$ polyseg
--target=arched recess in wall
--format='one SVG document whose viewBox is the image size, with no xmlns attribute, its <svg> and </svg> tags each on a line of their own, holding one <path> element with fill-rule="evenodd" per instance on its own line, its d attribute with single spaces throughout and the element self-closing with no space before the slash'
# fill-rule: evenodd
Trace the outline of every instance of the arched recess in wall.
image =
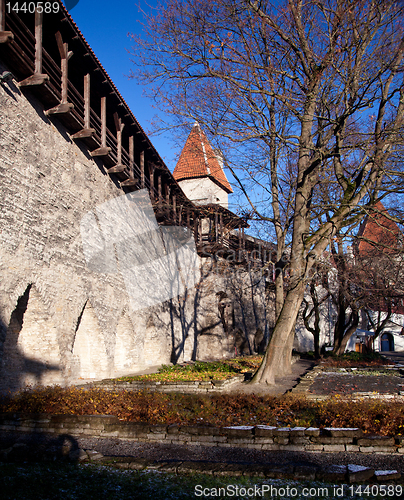
<svg viewBox="0 0 404 500">
<path fill-rule="evenodd" d="M 60 366 L 60 354 L 58 340 L 58 331 L 50 316 L 38 291 L 34 285 L 29 284 L 24 293 L 18 300 L 9 322 L 3 347 L 1 378 L 3 387 L 7 387 L 11 390 L 15 390 L 26 385 L 45 385 L 62 382 L 62 378 Z"/>
<path fill-rule="evenodd" d="M 87 301 L 78 320 L 72 351 L 73 356 L 72 363 L 72 379 L 99 379 L 108 376 L 108 359 L 104 340 L 95 311 L 88 300 Z"/>
<path fill-rule="evenodd" d="M 154 316 L 150 315 L 146 322 L 146 329 L 144 341 L 143 358 L 144 356 L 144 364 L 149 365 L 158 365 L 170 362 L 171 347 L 169 344 L 163 329 L 156 328 Z"/>
<path fill-rule="evenodd" d="M 141 339 L 137 336 L 130 318 L 127 312 L 124 310 L 117 325 L 115 345 L 114 366 L 115 374 L 129 374 L 127 373 L 134 370 L 139 366 L 141 359 L 142 344 Z"/>
</svg>

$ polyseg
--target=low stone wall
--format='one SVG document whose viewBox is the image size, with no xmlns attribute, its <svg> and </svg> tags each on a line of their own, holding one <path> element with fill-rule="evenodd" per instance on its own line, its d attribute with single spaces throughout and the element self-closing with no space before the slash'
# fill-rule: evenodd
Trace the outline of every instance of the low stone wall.
<svg viewBox="0 0 404 500">
<path fill-rule="evenodd" d="M 96 383 L 83 385 L 82 388 L 99 387 L 106 390 L 114 391 L 119 390 L 140 391 L 144 390 L 158 392 L 179 392 L 183 394 L 196 393 L 210 393 L 221 392 L 236 383 L 242 382 L 245 380 L 245 376 L 240 374 L 226 380 L 195 381 L 189 382 L 185 381 L 167 382 L 141 381 L 131 381 L 131 382 L 112 380 L 107 379 Z"/>
<path fill-rule="evenodd" d="M 123 422 L 114 416 L 94 415 L 78 416 L 72 415 L 22 414 L 0 413 L 0 432 L 43 433 L 54 435 L 62 434 L 81 437 L 113 438 L 143 442 L 169 444 L 244 448 L 275 451 L 346 452 L 404 454 L 404 436 L 390 437 L 364 435 L 359 428 L 306 428 L 302 427 L 288 428 L 280 428 L 262 425 L 252 426 L 213 427 L 177 425 L 150 425 L 145 423 Z"/>
</svg>

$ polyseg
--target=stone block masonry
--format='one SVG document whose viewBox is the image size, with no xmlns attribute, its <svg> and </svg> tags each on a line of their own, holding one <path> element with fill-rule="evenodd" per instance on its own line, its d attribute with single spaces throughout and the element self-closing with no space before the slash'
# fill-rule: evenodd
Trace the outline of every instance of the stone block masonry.
<svg viewBox="0 0 404 500">
<path fill-rule="evenodd" d="M 254 335 L 259 331 L 268 332 L 268 314 L 264 283 L 258 283 L 252 298 L 250 274 L 241 272 L 234 276 L 230 264 L 222 270 L 210 267 L 209 259 L 198 258 L 202 273 L 201 283 L 184 295 L 134 313 L 130 310 L 127 292 L 121 274 L 96 273 L 87 268 L 81 242 L 80 223 L 83 216 L 105 202 L 124 194 L 117 181 L 109 177 L 101 160 L 91 156 L 82 142 L 72 140 L 67 130 L 54 116 L 51 120 L 45 115 L 43 104 L 27 91 L 21 92 L 13 82 L 0 88 L 0 392 L 14 391 L 27 385 L 74 384 L 135 373 L 150 366 L 193 359 L 218 359 L 235 355 L 235 335 L 241 333 L 249 346 L 254 346 Z M 227 294 L 228 306 L 225 313 L 221 314 L 218 296 L 221 292 Z M 8 70 L 5 62 L 0 61 L 0 72 Z M 228 318 L 225 329 L 222 315 Z"/>
<path fill-rule="evenodd" d="M 169 425 L 164 424 L 152 425 L 146 423 L 122 422 L 116 416 L 102 415 L 77 416 L 73 415 L 24 414 L 0 413 L 0 432 L 36 433 L 40 432 L 53 435 L 66 434 L 76 437 L 85 436 L 101 438 L 113 438 L 138 442 L 148 442 L 166 444 L 173 444 L 246 448 L 266 451 L 331 452 L 349 452 L 391 454 L 403 455 L 404 446 L 401 437 L 366 436 L 359 428 L 279 428 L 261 425 L 255 426 L 235 426 L 218 428 L 205 426 Z"/>
</svg>

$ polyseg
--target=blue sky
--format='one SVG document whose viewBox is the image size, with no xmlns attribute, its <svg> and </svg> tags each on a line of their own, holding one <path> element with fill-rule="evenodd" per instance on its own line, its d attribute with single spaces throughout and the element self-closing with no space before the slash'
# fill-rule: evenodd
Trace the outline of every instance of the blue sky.
<svg viewBox="0 0 404 500">
<path fill-rule="evenodd" d="M 139 8 L 139 4 L 146 8 L 146 3 L 138 0 L 119 0 L 115 2 L 108 0 L 81 0 L 70 10 L 70 14 L 122 95 L 140 124 L 149 136 L 153 144 L 169 168 L 173 170 L 176 160 L 176 156 L 179 152 L 174 143 L 170 141 L 169 137 L 151 136 L 150 131 L 151 127 L 150 123 L 153 117 L 161 112 L 153 107 L 153 101 L 143 95 L 143 88 L 127 77 L 133 67 L 127 50 L 131 49 L 132 43 L 128 33 L 141 31 L 142 27 L 140 23 L 142 16 Z M 70 64 L 74 64 L 73 58 Z"/>
<path fill-rule="evenodd" d="M 127 76 L 134 67 L 130 60 L 131 56 L 128 52 L 132 47 L 132 42 L 129 33 L 140 33 L 142 29 L 142 15 L 140 8 L 148 9 L 148 5 L 153 4 L 153 0 L 119 0 L 115 2 L 108 0 L 79 0 L 77 4 L 70 10 L 70 14 L 105 69 L 129 106 L 137 120 L 148 135 L 151 141 L 169 169 L 173 171 L 182 148 L 171 138 L 169 132 L 164 136 L 151 134 L 151 121 L 155 115 L 161 116 L 162 112 L 153 106 L 153 100 L 144 95 L 144 88 Z M 239 192 L 229 196 L 229 209 L 236 212 L 240 205 L 249 205 Z M 230 172 L 225 171 L 230 183 L 234 183 Z M 75 0 L 63 0 L 65 4 L 72 4 Z M 74 63 L 73 57 L 70 64 Z"/>
</svg>

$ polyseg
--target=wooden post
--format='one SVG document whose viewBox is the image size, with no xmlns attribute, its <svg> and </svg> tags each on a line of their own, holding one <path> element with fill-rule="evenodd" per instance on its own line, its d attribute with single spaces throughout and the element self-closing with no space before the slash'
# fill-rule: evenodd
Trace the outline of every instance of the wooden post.
<svg viewBox="0 0 404 500">
<path fill-rule="evenodd" d="M 102 147 L 106 147 L 106 97 L 102 97 L 101 100 L 101 145 Z"/>
<path fill-rule="evenodd" d="M 42 30 L 43 16 L 43 12 L 39 13 L 37 8 L 35 14 L 35 74 L 42 74 Z"/>
<path fill-rule="evenodd" d="M 187 218 L 187 226 L 190 230 L 191 227 L 190 220 L 190 210 L 188 206 L 186 210 Z"/>
<path fill-rule="evenodd" d="M 129 157 L 130 169 L 134 174 L 134 136 L 130 136 L 129 139 Z"/>
<path fill-rule="evenodd" d="M 4 32 L 5 30 L 5 0 L 0 0 L 0 32 Z"/>
<path fill-rule="evenodd" d="M 224 214 L 220 213 L 219 220 L 219 225 L 220 239 L 220 243 L 223 244 L 223 215 Z"/>
<path fill-rule="evenodd" d="M 117 112 L 115 112 L 114 115 L 114 120 L 116 129 L 117 139 L 117 161 L 118 165 L 122 165 L 122 133 L 124 126 L 120 117 L 119 117 Z"/>
<path fill-rule="evenodd" d="M 178 223 L 181 227 L 182 223 L 182 217 L 183 205 L 181 205 L 179 206 L 178 215 Z"/>
<path fill-rule="evenodd" d="M 126 169 L 122 162 L 122 133 L 124 126 L 120 117 L 116 111 L 113 116 L 114 116 L 114 120 L 116 129 L 117 139 L 117 163 L 115 166 L 108 169 L 108 173 L 117 173 L 122 172 Z M 133 168 L 130 168 L 129 178 L 132 179 L 134 178 Z M 121 185 L 122 187 L 122 182 Z"/>
<path fill-rule="evenodd" d="M 198 227 L 199 235 L 199 242 L 201 245 L 203 240 L 202 237 L 202 219 L 199 219 L 199 229 Z"/>
<path fill-rule="evenodd" d="M 173 198 L 173 208 L 172 213 L 173 211 L 173 216 L 174 224 L 176 224 L 177 220 L 177 212 L 176 199 L 176 195 L 173 195 L 172 200 Z"/>
<path fill-rule="evenodd" d="M 58 31 L 55 35 L 61 59 L 61 101 L 59 105 L 44 112 L 46 115 L 61 114 L 69 113 L 74 107 L 73 103 L 68 103 L 68 61 L 72 56 L 74 52 L 68 51 L 68 43 L 63 43 L 62 34 Z"/>
<path fill-rule="evenodd" d="M 219 236 L 218 219 L 218 214 L 219 213 L 215 212 L 215 242 L 218 242 Z"/>
<path fill-rule="evenodd" d="M 44 82 L 49 80 L 49 76 L 42 73 L 42 64 L 43 52 L 42 48 L 43 18 L 43 13 L 39 13 L 36 8 L 35 15 L 35 67 L 34 74 L 26 79 L 20 82 L 18 86 L 22 87 L 38 85 L 42 85 Z"/>
<path fill-rule="evenodd" d="M 150 189 L 150 196 L 152 203 L 154 200 L 154 179 L 155 165 L 151 163 L 148 164 L 149 170 Z"/>
<path fill-rule="evenodd" d="M 140 181 L 142 190 L 145 186 L 145 156 L 144 151 L 141 151 L 140 154 L 140 172 L 141 176 Z"/>
<path fill-rule="evenodd" d="M 165 187 L 166 195 L 166 216 L 169 217 L 170 213 L 170 189 L 168 185 L 166 183 Z"/>
<path fill-rule="evenodd" d="M 91 156 L 96 157 L 103 156 L 107 156 L 112 148 L 106 146 L 106 97 L 102 97 L 101 100 L 101 147 L 89 153 Z"/>
<path fill-rule="evenodd" d="M 88 72 L 84 77 L 84 128 L 90 129 L 90 88 L 91 90 L 90 83 L 90 75 Z"/>
<path fill-rule="evenodd" d="M 129 178 L 124 181 L 120 182 L 121 187 L 136 187 L 138 183 L 138 179 L 134 177 L 134 137 L 130 135 L 129 140 Z M 125 167 L 122 163 L 120 159 L 116 168 L 120 168 L 119 172 L 123 171 Z M 111 170 L 109 168 L 108 172 Z"/>
<path fill-rule="evenodd" d="M 159 208 L 161 208 L 162 202 L 162 182 L 161 175 L 159 175 L 158 178 L 158 200 Z"/>
<path fill-rule="evenodd" d="M 198 234 L 198 230 L 199 226 L 198 217 L 194 215 L 196 214 L 193 211 L 192 214 L 194 229 L 194 235 L 195 243 L 197 244 L 199 240 Z"/>
<path fill-rule="evenodd" d="M 0 43 L 9 43 L 13 41 L 14 37 L 13 33 L 10 31 L 5 31 L 5 19 L 6 11 L 5 9 L 6 5 L 6 1 L 4 0 L 0 0 Z"/>
<path fill-rule="evenodd" d="M 84 77 L 84 128 L 78 132 L 72 135 L 72 139 L 80 139 L 90 137 L 95 133 L 95 129 L 90 128 L 90 74 L 86 74 Z"/>
<path fill-rule="evenodd" d="M 238 234 L 239 238 L 239 250 L 241 250 L 242 246 L 242 235 L 241 224 L 239 224 L 239 230 Z"/>
</svg>

